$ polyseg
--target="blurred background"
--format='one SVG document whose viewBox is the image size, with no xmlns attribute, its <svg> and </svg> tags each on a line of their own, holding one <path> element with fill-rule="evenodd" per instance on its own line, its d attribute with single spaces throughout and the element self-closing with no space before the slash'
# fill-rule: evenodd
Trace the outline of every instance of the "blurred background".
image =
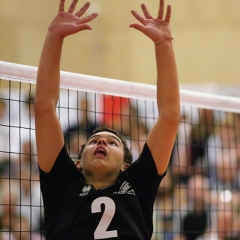
<svg viewBox="0 0 240 240">
<path fill-rule="evenodd" d="M 155 232 L 152 239 L 177 239 L 188 234 L 202 235 L 203 239 L 240 239 L 240 121 L 240 114 L 191 106 L 183 104 L 179 129 L 168 172 L 159 189 L 154 208 L 154 224 Z M 171 4 L 173 9 L 171 23 L 174 40 L 174 45 L 178 67 L 180 87 L 184 89 L 240 97 L 240 0 L 165 0 L 167 4 Z M 44 230 L 42 204 L 38 179 L 36 151 L 35 140 L 34 89 L 34 84 L 8 82 L 0 79 L 0 240 L 3 233 L 15 234 L 24 227 L 24 219 L 29 224 L 22 234 L 35 230 L 40 234 Z M 93 30 L 81 32 L 66 39 L 63 50 L 61 70 L 66 71 L 109 78 L 155 85 L 156 75 L 154 44 L 141 33 L 128 27 L 135 20 L 130 12 L 133 8 L 141 13 L 140 3 L 145 2 L 153 16 L 157 15 L 159 0 L 90 0 L 92 6 L 87 13 L 98 12 L 100 16 L 91 23 Z M 157 109 L 156 103 L 142 100 L 96 95 L 92 93 L 62 89 L 57 110 L 63 129 L 66 145 L 71 157 L 76 160 L 80 148 L 90 130 L 102 123 L 102 119 L 125 136 L 133 152 L 135 160 L 140 153 L 149 130 L 156 119 Z M 0 61 L 4 61 L 33 66 L 38 65 L 42 47 L 48 26 L 58 10 L 59 0 L 0 0 Z M 202 227 L 198 222 L 207 222 L 202 229 L 193 229 L 193 225 Z M 65 9 L 69 7 L 72 0 L 66 0 Z M 78 9 L 86 2 L 79 0 Z M 10 222 L 17 224 L 3 225 Z"/>
<path fill-rule="evenodd" d="M 166 0 L 166 4 L 171 4 L 173 9 L 171 23 L 173 35 L 181 88 L 213 93 L 235 96 L 239 96 L 240 60 L 240 0 L 203 0 L 199 1 L 187 0 Z M 155 66 L 154 45 L 150 40 L 139 32 L 128 27 L 135 20 L 130 11 L 134 9 L 141 13 L 140 3 L 145 2 L 153 16 L 157 15 L 159 0 L 90 0 L 92 5 L 88 12 L 99 12 L 99 17 L 91 23 L 93 30 L 83 32 L 66 39 L 63 51 L 61 70 L 66 71 L 136 82 L 155 84 L 156 75 Z M 34 66 L 38 65 L 41 50 L 48 26 L 58 9 L 59 0 L 0 0 L 0 60 L 10 62 Z M 65 9 L 69 7 L 71 0 L 66 0 Z M 79 0 L 78 7 L 83 5 L 86 1 Z"/>
</svg>

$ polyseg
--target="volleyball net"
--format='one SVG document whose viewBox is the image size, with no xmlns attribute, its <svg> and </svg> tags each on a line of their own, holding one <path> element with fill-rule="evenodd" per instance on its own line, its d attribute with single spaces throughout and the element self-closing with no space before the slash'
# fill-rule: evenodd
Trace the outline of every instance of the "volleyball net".
<svg viewBox="0 0 240 240">
<path fill-rule="evenodd" d="M 236 98 L 184 90 L 180 89 L 181 107 L 181 119 L 167 174 L 160 186 L 154 208 L 154 233 L 152 239 L 180 239 L 183 235 L 187 239 L 239 239 L 240 225 L 239 216 L 240 190 L 240 99 Z M 26 234 L 39 235 L 40 239 L 44 239 L 43 203 L 40 191 L 35 141 L 34 108 L 33 109 L 37 68 L 23 65 L 0 61 L 0 187 L 1 191 L 0 202 L 0 233 L 8 238 Z M 143 146 L 147 135 L 157 118 L 158 114 L 156 102 L 156 86 L 66 72 L 62 71 L 60 95 L 57 107 L 57 111 L 62 127 L 66 146 L 72 159 L 76 161 L 81 146 L 96 126 L 104 124 L 117 130 L 125 136 L 136 160 Z"/>
</svg>

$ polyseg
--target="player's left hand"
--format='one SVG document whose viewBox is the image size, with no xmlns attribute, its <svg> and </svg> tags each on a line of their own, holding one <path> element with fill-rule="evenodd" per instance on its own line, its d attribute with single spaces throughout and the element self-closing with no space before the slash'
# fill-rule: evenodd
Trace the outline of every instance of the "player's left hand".
<svg viewBox="0 0 240 240">
<path fill-rule="evenodd" d="M 145 18 L 135 11 L 131 11 L 132 15 L 141 23 L 133 23 L 129 26 L 133 28 L 134 28 L 140 31 L 150 38 L 156 44 L 160 42 L 168 39 L 171 38 L 170 20 L 171 16 L 171 6 L 169 5 L 167 6 L 167 10 L 165 18 L 164 17 L 164 0 L 160 0 L 160 5 L 157 18 L 153 18 L 144 3 L 141 6 L 142 10 L 145 17 Z"/>
</svg>

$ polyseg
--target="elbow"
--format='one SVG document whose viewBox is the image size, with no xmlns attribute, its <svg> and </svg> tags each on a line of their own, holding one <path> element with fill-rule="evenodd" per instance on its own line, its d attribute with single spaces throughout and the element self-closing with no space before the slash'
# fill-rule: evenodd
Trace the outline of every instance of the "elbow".
<svg viewBox="0 0 240 240">
<path fill-rule="evenodd" d="M 42 115 L 45 113 L 50 113 L 48 112 L 54 111 L 55 113 L 56 107 L 56 103 L 54 101 L 43 99 L 37 99 L 36 97 L 34 106 L 35 114 L 36 118 L 37 116 Z"/>
<path fill-rule="evenodd" d="M 177 132 L 178 126 L 179 128 L 180 118 L 181 120 L 180 116 L 180 112 L 176 110 L 177 111 L 161 111 L 159 116 L 159 120 L 163 123 L 165 123 L 165 127 L 170 129 L 172 130 L 170 131 Z"/>
<path fill-rule="evenodd" d="M 170 108 L 162 109 L 160 112 L 160 117 L 164 119 L 172 124 L 177 125 L 177 127 L 179 123 L 181 118 L 180 107 L 173 107 L 175 108 Z"/>
<path fill-rule="evenodd" d="M 173 117 L 173 121 L 175 121 L 177 125 L 178 125 L 181 119 L 181 117 L 180 108 L 177 110 L 172 112 L 171 115 Z"/>
</svg>

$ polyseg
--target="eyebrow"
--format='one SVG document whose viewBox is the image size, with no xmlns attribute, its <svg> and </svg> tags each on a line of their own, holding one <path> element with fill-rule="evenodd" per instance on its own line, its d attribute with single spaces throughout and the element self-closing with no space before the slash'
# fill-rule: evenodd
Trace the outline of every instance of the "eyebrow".
<svg viewBox="0 0 240 240">
<path fill-rule="evenodd" d="M 122 142 L 117 136 L 113 135 L 107 135 L 106 137 L 114 138 L 116 140 L 121 144 L 122 144 Z M 90 138 L 89 136 L 88 143 L 92 138 L 97 137 L 103 137 L 103 135 L 99 134 L 94 134 L 96 135 L 92 135 Z"/>
</svg>

